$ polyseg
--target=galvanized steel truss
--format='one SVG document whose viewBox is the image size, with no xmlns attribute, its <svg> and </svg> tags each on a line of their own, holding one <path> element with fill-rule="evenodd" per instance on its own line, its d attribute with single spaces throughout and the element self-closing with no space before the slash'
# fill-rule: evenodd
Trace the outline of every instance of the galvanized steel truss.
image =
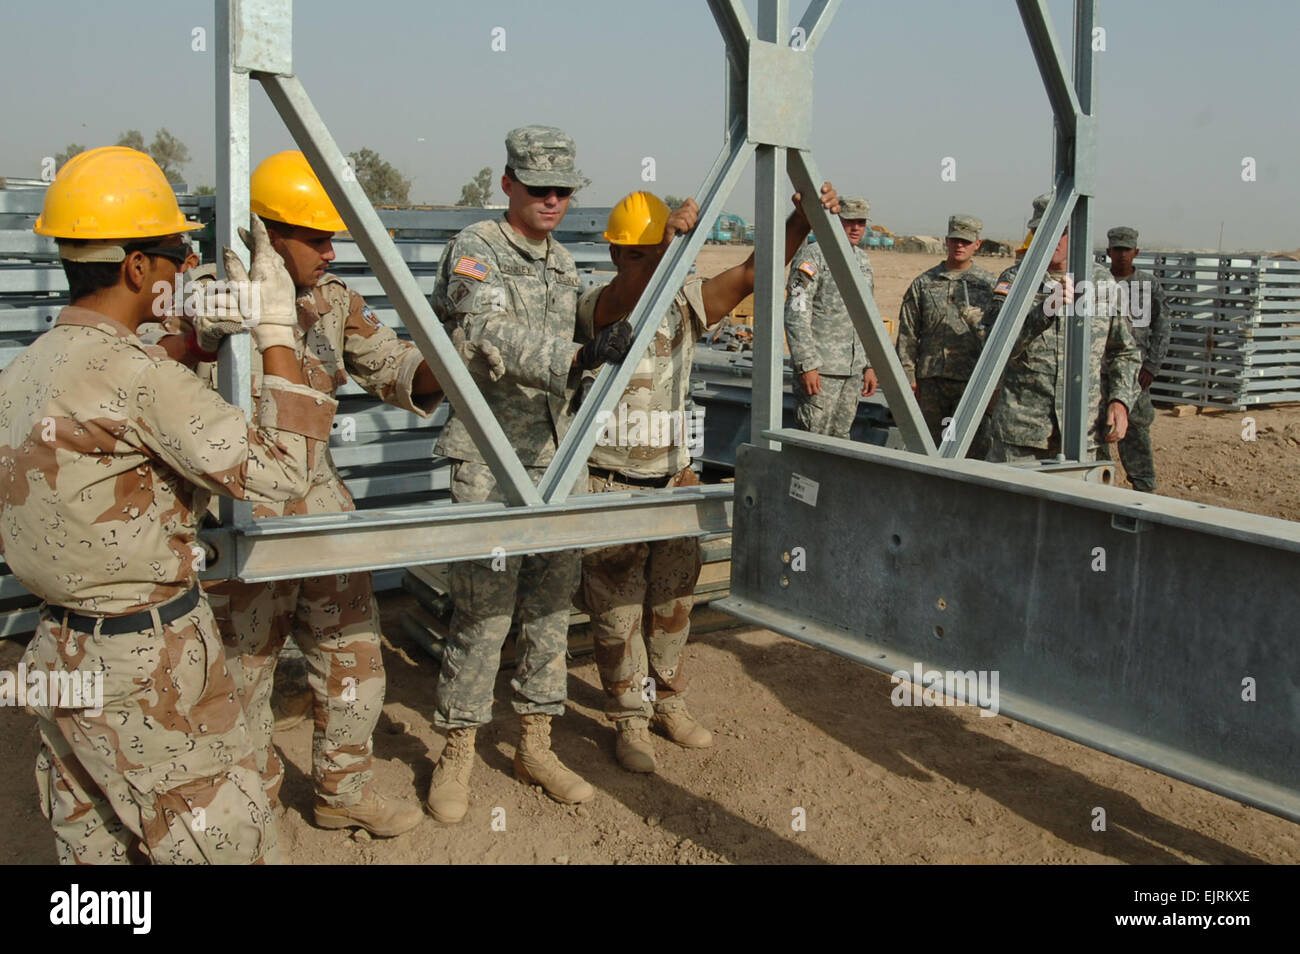
<svg viewBox="0 0 1300 954">
<path fill-rule="evenodd" d="M 1300 818 L 1299 691 L 1282 621 L 1297 616 L 1295 588 L 1274 587 L 1275 609 L 1253 612 L 1249 643 L 1211 625 L 1195 629 L 1194 651 L 1214 655 L 1211 678 L 1188 684 L 1180 624 L 1232 618 L 1220 608 L 1197 615 L 1196 604 L 1218 595 L 1181 571 L 1175 558 L 1181 546 L 1221 552 L 1259 570 L 1293 566 L 1299 542 L 1293 524 L 963 460 L 1067 221 L 1071 232 L 1070 271 L 1090 277 L 1091 205 L 1096 176 L 1092 41 L 1094 0 L 1075 0 L 1073 79 L 1068 79 L 1044 0 L 1016 0 L 1055 116 L 1054 194 L 954 418 L 955 439 L 935 448 L 841 227 L 816 201 L 821 178 L 810 151 L 813 59 L 839 2 L 816 0 L 789 34 L 787 0 L 760 0 L 755 25 L 739 0 L 707 0 L 726 46 L 726 117 L 723 146 L 699 191 L 702 224 L 714 221 L 751 155 L 756 156 L 756 324 L 751 441 L 738 462 L 731 598 L 720 604 L 739 616 L 889 672 L 909 660 L 973 669 L 1003 666 L 1004 711 L 1053 731 L 1291 818 Z M 248 76 L 261 80 L 502 485 L 509 504 L 447 506 L 251 521 L 245 507 L 227 507 L 220 575 L 268 579 L 657 538 L 724 529 L 732 521 L 730 485 L 566 500 L 597 439 L 596 416 L 621 396 L 635 363 L 605 368 L 537 488 L 533 486 L 358 186 L 345 175 L 345 160 L 291 69 L 289 0 L 219 0 L 218 140 L 228 144 L 219 164 L 219 242 L 229 245 L 233 225 L 248 218 Z M 783 206 L 787 165 L 908 450 L 870 448 L 781 428 Z M 1090 642 L 1090 617 L 1057 609 L 1051 587 L 1070 586 L 1070 566 L 1057 552 L 1092 542 L 1088 534 L 1103 535 L 1133 583 L 1115 590 L 1134 609 L 1127 625 Z M 635 354 L 643 351 L 706 237 L 703 228 L 675 239 L 632 315 Z M 1080 316 L 1067 319 L 1067 401 L 1062 428 L 1065 457 L 1084 462 L 1087 452 L 1088 321 Z M 1270 679 L 1269 666 L 1284 676 L 1268 682 L 1275 703 L 1234 709 L 1231 696 L 1188 700 L 1188 691 L 1224 694 L 1239 677 Z M 247 404 L 247 340 L 239 340 L 224 361 L 223 394 Z M 968 533 L 997 536 L 990 600 L 979 595 L 983 556 Z M 1178 614 L 1139 613 L 1146 571 L 1160 580 L 1155 597 L 1178 602 Z M 947 520 L 938 527 L 917 494 L 936 490 Z M 805 546 L 810 571 L 797 574 L 788 564 L 791 546 Z M 1116 687 L 1113 676 L 1121 663 L 1148 677 Z M 1032 607 L 1038 616 L 1006 621 L 1008 601 Z M 878 562 L 883 572 L 852 573 L 863 558 Z M 1111 611 L 1096 618 L 1116 628 L 1123 619 Z M 795 502 L 786 488 L 797 478 L 802 488 Z M 984 519 L 992 505 L 1005 523 Z M 954 560 L 953 573 L 933 561 Z"/>
</svg>

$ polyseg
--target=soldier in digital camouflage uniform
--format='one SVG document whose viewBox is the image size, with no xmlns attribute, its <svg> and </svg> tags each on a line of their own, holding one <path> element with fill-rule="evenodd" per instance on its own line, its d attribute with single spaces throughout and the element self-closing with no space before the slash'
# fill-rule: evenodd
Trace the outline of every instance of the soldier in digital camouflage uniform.
<svg viewBox="0 0 1300 954">
<path fill-rule="evenodd" d="M 901 304 L 897 352 L 937 447 L 943 442 L 946 423 L 952 418 L 983 347 L 983 315 L 991 306 L 995 276 L 972 263 L 980 244 L 981 220 L 969 215 L 953 215 L 948 222 L 946 260 L 921 274 L 910 284 Z M 981 460 L 985 454 L 981 434 L 971 446 L 970 456 Z"/>
<path fill-rule="evenodd" d="M 811 432 L 848 439 L 860 396 L 869 397 L 876 391 L 877 379 L 850 318 L 842 296 L 827 267 L 821 244 L 811 243 L 797 251 L 789 274 L 785 310 L 785 330 L 792 363 L 797 426 Z M 870 203 L 864 198 L 841 199 L 840 219 L 862 270 L 868 295 L 873 293 L 873 272 L 865 249 L 859 245 L 866 231 Z"/>
<path fill-rule="evenodd" d="M 1047 275 L 1033 302 L 1007 362 L 989 422 L 989 449 L 986 460 L 1012 463 L 1053 458 L 1061 452 L 1061 429 L 1064 418 L 1066 382 L 1066 308 L 1089 307 L 1082 296 L 1074 300 L 1073 280 L 1065 273 L 1068 261 L 1068 233 L 1063 233 L 1050 261 Z M 1140 352 L 1126 320 L 1115 313 L 1110 275 L 1097 265 L 1090 280 L 1095 291 L 1091 305 L 1089 413 L 1088 435 L 1091 457 L 1101 438 L 1110 443 L 1122 439 L 1127 426 L 1129 409 L 1136 400 Z M 1003 272 L 994 287 L 993 302 L 985 318 L 986 330 L 994 325 L 1022 263 L 1016 263 Z"/>
<path fill-rule="evenodd" d="M 261 312 L 252 334 L 268 369 L 255 427 L 160 348 L 144 344 L 134 332 L 152 314 L 157 289 L 173 283 L 188 251 L 179 233 L 200 227 L 185 220 L 160 169 L 149 157 L 129 149 L 109 146 L 70 159 L 49 189 L 34 230 L 57 239 L 72 302 L 45 333 L 0 374 L 0 548 L 17 579 L 46 602 L 23 661 L 30 675 L 102 674 L 102 698 L 80 708 L 50 697 L 28 700 L 42 736 L 36 771 L 42 810 L 53 826 L 61 863 L 273 863 L 279 859 L 274 821 L 211 610 L 196 580 L 203 552 L 196 542 L 198 524 L 212 492 L 257 502 L 280 501 L 306 492 L 312 462 L 324 451 L 336 402 L 307 385 L 292 357 L 295 338 L 292 285 L 259 222 L 252 231 L 252 282 L 261 288 Z M 227 273 L 249 286 L 241 263 L 227 250 Z"/>
<path fill-rule="evenodd" d="M 683 654 L 689 635 L 694 590 L 701 567 L 700 545 L 694 536 L 592 549 L 583 554 L 582 598 L 590 614 L 596 661 L 606 696 L 606 712 L 617 728 L 615 754 L 622 767 L 635 772 L 655 772 L 656 762 L 648 729 L 652 719 L 670 740 L 689 749 L 711 746 L 712 735 L 686 709 Z M 591 492 L 691 486 L 700 482 L 690 464 L 690 436 L 686 410 L 696 340 L 754 291 L 754 256 L 745 262 L 709 279 L 689 278 L 675 296 L 618 404 L 610 415 L 588 463 Z M 579 327 L 587 337 L 630 314 L 675 235 L 695 227 L 699 209 L 692 198 L 675 212 L 650 193 L 636 192 L 624 198 L 611 213 L 605 235 L 618 274 L 612 282 L 588 290 L 578 302 Z M 786 262 L 790 260 L 811 227 L 796 198 L 796 210 L 786 223 Z M 828 183 L 822 190 L 822 204 L 834 213 L 839 199 Z"/>
<path fill-rule="evenodd" d="M 1130 322 L 1133 333 L 1142 353 L 1142 364 L 1138 374 L 1139 393 L 1130 415 L 1128 433 L 1118 444 L 1119 456 L 1133 489 L 1144 492 L 1155 492 L 1156 478 L 1149 428 L 1156 418 L 1149 390 L 1163 363 L 1170 341 L 1170 323 L 1163 289 L 1153 274 L 1134 267 L 1133 261 L 1139 251 L 1137 229 L 1121 226 L 1109 230 L 1107 234 L 1112 277 L 1128 289 L 1118 300 Z"/>
<path fill-rule="evenodd" d="M 456 235 L 443 253 L 432 297 L 433 307 L 454 338 L 496 346 L 505 366 L 500 380 L 479 380 L 483 396 L 534 482 L 540 479 L 572 421 L 575 391 L 582 371 L 624 358 L 632 334 L 626 322 L 615 323 L 587 342 L 578 340 L 575 312 L 581 283 L 571 254 L 551 234 L 561 222 L 573 190 L 587 183 L 574 167 L 575 147 L 572 138 L 555 127 L 527 126 L 513 130 L 506 136 L 507 164 L 500 184 L 509 202 L 504 217 L 475 223 Z M 572 597 L 579 583 L 579 551 L 565 551 L 456 563 L 449 570 L 449 585 L 454 611 L 436 690 L 435 724 L 448 732 L 447 743 L 436 767 L 426 804 L 436 821 L 458 823 L 468 810 L 468 786 L 477 727 L 489 722 L 501 649 L 518 606 L 519 628 L 512 705 L 521 718 L 521 737 L 514 761 L 516 776 L 540 784 L 553 799 L 571 804 L 592 798 L 595 789 L 563 765 L 550 749 L 550 719 L 564 711 L 567 694 L 567 633 Z M 457 412 L 453 412 L 434 450 L 452 459 L 452 499 L 458 503 L 504 500 L 492 473 Z M 585 475 L 572 492 L 585 493 Z"/>
<path fill-rule="evenodd" d="M 413 829 L 423 817 L 419 806 L 385 797 L 373 783 L 373 733 L 382 710 L 386 684 L 378 613 L 369 572 L 362 572 L 257 583 L 223 582 L 208 589 L 243 700 L 267 790 L 274 804 L 283 780 L 283 767 L 271 741 L 274 725 L 271 704 L 275 665 L 290 634 L 304 651 L 314 703 L 313 774 L 318 796 L 314 814 L 317 825 L 326 828 L 363 827 L 377 836 L 391 837 Z M 305 333 L 298 352 L 304 378 L 316 388 L 331 395 L 351 377 L 366 391 L 389 404 L 428 418 L 442 397 L 438 383 L 415 344 L 399 339 L 343 281 L 326 270 L 335 255 L 330 239 L 345 226 L 301 152 L 284 152 L 265 159 L 253 173 L 250 189 L 251 209 L 267 223 L 272 239 L 296 285 L 298 320 Z M 353 511 L 355 505 L 327 450 L 314 458 L 310 492 L 283 503 L 257 505 L 254 518 Z M 206 347 L 216 347 L 222 329 L 200 313 L 200 339 Z M 261 391 L 262 369 L 255 355 L 251 374 L 254 397 Z"/>
</svg>

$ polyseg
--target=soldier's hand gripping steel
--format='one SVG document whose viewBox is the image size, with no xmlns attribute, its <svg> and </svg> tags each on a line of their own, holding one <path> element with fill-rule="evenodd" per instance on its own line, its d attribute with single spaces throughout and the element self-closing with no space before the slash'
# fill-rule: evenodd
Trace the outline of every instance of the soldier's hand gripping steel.
<svg viewBox="0 0 1300 954">
<path fill-rule="evenodd" d="M 630 348 L 634 337 L 632 327 L 624 319 L 608 325 L 599 332 L 594 339 L 586 343 L 575 356 L 575 366 L 581 370 L 589 370 L 594 369 L 607 362 L 617 363 L 622 361 Z"/>
</svg>

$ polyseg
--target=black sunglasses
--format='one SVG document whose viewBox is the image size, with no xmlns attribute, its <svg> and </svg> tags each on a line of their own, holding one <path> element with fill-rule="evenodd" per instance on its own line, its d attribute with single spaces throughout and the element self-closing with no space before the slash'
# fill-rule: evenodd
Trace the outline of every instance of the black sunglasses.
<svg viewBox="0 0 1300 954">
<path fill-rule="evenodd" d="M 147 255 L 164 257 L 179 265 L 184 263 L 191 253 L 190 245 L 183 241 L 177 244 L 155 244 L 151 245 L 143 244 L 136 244 L 125 247 L 124 252 L 128 254 L 137 251 Z"/>
<path fill-rule="evenodd" d="M 532 198 L 546 198 L 553 190 L 559 199 L 566 199 L 575 191 L 573 187 L 547 186 L 531 186 L 523 184 L 516 176 L 511 169 L 507 168 L 507 177 L 512 181 L 523 186 Z"/>
<path fill-rule="evenodd" d="M 546 198 L 553 191 L 559 199 L 564 199 L 569 197 L 575 190 L 571 187 L 545 186 L 528 186 L 524 186 L 530 196 L 536 198 Z"/>
</svg>

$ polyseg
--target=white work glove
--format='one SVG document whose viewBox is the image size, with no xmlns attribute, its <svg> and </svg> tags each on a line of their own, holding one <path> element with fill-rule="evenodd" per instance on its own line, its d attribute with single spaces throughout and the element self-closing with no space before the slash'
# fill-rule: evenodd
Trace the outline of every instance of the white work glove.
<svg viewBox="0 0 1300 954">
<path fill-rule="evenodd" d="M 237 288 L 209 275 L 195 281 L 186 294 L 186 313 L 192 320 L 198 346 L 205 352 L 216 352 L 223 338 L 245 330 L 244 320 L 239 307 L 239 296 Z"/>
<path fill-rule="evenodd" d="M 229 248 L 222 249 L 228 282 L 253 288 L 253 295 L 240 296 L 252 303 L 251 314 L 243 314 L 244 326 L 248 327 L 260 352 L 279 345 L 294 348 L 300 332 L 296 304 L 296 290 L 282 259 L 273 247 L 265 225 L 257 215 L 253 215 L 251 235 L 248 230 L 239 229 L 240 236 L 252 254 L 251 270 L 246 271 L 241 261 Z M 228 293 L 224 300 L 224 307 L 229 307 L 231 297 Z"/>
</svg>

